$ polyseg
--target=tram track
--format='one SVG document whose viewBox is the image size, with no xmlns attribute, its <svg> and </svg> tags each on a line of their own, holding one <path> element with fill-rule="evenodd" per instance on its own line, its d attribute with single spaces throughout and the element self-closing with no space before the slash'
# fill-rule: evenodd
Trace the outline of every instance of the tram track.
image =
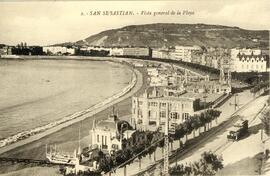
<svg viewBox="0 0 270 176">
<path fill-rule="evenodd" d="M 220 154 L 221 153 L 231 146 L 234 142 L 232 141 L 228 141 L 228 140 L 224 143 L 223 143 L 216 148 L 213 152 L 217 154 L 218 153 Z M 253 123 L 254 124 L 255 121 L 260 115 L 267 107 L 268 106 L 264 106 L 258 111 L 260 112 L 257 112 L 254 116 L 249 122 L 250 122 L 249 125 L 250 127 Z M 246 119 L 248 120 L 247 117 Z"/>
<path fill-rule="evenodd" d="M 185 146 L 182 148 L 175 151 L 169 156 L 170 164 L 171 164 L 182 158 L 187 157 L 188 154 L 191 153 L 199 148 L 210 140 L 216 136 L 217 136 L 233 125 L 236 121 L 240 119 L 241 117 L 239 114 L 248 108 L 250 104 L 259 98 L 258 96 L 256 99 L 253 99 L 241 107 L 235 112 L 231 115 L 229 119 L 223 122 L 217 126 L 201 134 L 202 135 L 197 137 L 199 137 L 197 141 L 194 141 L 189 143 Z M 149 174 L 148 171 L 156 171 L 154 170 L 161 168 L 157 166 L 160 166 L 163 162 L 163 158 L 159 159 L 161 160 L 156 161 L 156 162 L 140 172 L 133 175 L 142 175 Z M 224 147 L 224 143 L 218 147 L 218 150 L 224 150 L 232 145 L 233 143 L 234 142 L 230 141 L 225 143 L 227 144 Z M 254 118 L 253 122 L 256 119 Z"/>
</svg>

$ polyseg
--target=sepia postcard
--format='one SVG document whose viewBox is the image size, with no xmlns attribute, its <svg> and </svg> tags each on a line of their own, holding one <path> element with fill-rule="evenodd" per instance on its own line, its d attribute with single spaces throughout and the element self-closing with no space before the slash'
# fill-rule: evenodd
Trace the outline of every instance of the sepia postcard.
<svg viewBox="0 0 270 176">
<path fill-rule="evenodd" d="M 202 176 L 215 175 L 270 175 L 270 105 L 269 87 L 270 61 L 269 54 L 270 0 L 225 0 L 164 0 L 128 1 L 122 0 L 80 1 L 36 0 L 26 1 L 14 0 L 10 1 L 4 0 L 0 2 L 0 175 L 8 176 L 167 176 L 198 175 Z"/>
</svg>

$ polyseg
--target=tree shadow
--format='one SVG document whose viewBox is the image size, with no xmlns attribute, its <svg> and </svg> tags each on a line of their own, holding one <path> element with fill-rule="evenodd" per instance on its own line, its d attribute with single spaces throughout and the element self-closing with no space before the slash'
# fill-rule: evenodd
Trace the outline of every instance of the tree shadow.
<svg viewBox="0 0 270 176">
<path fill-rule="evenodd" d="M 252 157 L 248 157 L 234 163 L 226 165 L 224 168 L 219 171 L 218 171 L 216 175 L 259 175 L 261 172 L 261 160 L 263 156 L 263 153 L 258 153 Z"/>
</svg>

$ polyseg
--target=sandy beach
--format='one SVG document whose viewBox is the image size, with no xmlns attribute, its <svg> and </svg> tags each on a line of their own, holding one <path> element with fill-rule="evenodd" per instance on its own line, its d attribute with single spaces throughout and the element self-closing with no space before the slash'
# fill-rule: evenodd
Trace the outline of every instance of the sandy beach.
<svg viewBox="0 0 270 176">
<path fill-rule="evenodd" d="M 10 145 L 6 147 L 0 149 L 1 156 L 4 157 L 29 158 L 34 159 L 45 159 L 45 148 L 46 144 L 56 144 L 62 146 L 63 150 L 68 151 L 72 151 L 78 147 L 78 135 L 79 127 L 81 130 L 81 140 L 85 138 L 89 135 L 89 131 L 91 128 L 93 119 L 99 120 L 106 119 L 111 112 L 112 106 L 114 105 L 118 112 L 120 117 L 122 116 L 126 116 L 130 114 L 131 101 L 131 97 L 135 94 L 140 93 L 145 89 L 146 76 L 146 72 L 141 68 L 137 69 L 134 69 L 134 71 L 137 76 L 137 80 L 136 84 L 131 91 L 119 98 L 109 103 L 102 107 L 97 109 L 93 112 L 91 112 L 80 117 L 71 122 L 66 123 L 58 126 L 47 131 Z M 3 168 L 0 167 L 0 173 L 5 173 L 7 167 Z"/>
<path fill-rule="evenodd" d="M 107 104 L 73 120 L 69 122 L 59 125 L 56 127 L 26 139 L 17 142 L 2 148 L 0 148 L 0 152 L 1 156 L 22 158 L 45 159 L 45 144 L 55 144 L 59 145 L 64 146 L 67 151 L 72 151 L 78 147 L 78 134 L 79 126 L 81 126 L 81 140 L 86 141 L 82 138 L 86 138 L 89 134 L 89 130 L 91 129 L 93 119 L 95 118 L 97 120 L 106 119 L 111 112 L 113 104 L 118 111 L 120 116 L 125 116 L 130 114 L 131 100 L 131 96 L 137 93 L 141 93 L 144 89 L 146 85 L 142 84 L 146 81 L 142 74 L 146 74 L 143 68 L 138 69 L 134 69 L 134 74 L 135 72 L 137 78 L 135 86 L 127 93 Z M 0 167 L 0 173 L 5 173 L 8 169 Z M 91 59 L 85 62 L 90 62 Z M 110 57 L 108 60 L 111 61 Z"/>
</svg>

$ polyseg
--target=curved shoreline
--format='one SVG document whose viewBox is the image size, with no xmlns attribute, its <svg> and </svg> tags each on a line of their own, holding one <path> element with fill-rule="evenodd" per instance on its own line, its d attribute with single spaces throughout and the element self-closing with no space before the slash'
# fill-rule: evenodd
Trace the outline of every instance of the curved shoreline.
<svg viewBox="0 0 270 176">
<path fill-rule="evenodd" d="M 119 92 L 97 104 L 87 109 L 73 114 L 65 117 L 57 121 L 48 124 L 41 127 L 39 127 L 27 132 L 21 132 L 21 134 L 26 135 L 25 137 L 18 140 L 17 137 L 18 134 L 10 137 L 9 138 L 14 140 L 7 145 L 0 147 L 0 154 L 2 154 L 16 148 L 35 141 L 40 139 L 48 135 L 56 132 L 75 123 L 83 120 L 94 115 L 103 110 L 122 100 L 124 98 L 126 98 L 133 95 L 142 85 L 142 77 L 141 73 L 137 70 L 130 67 L 129 68 L 133 72 L 132 75 L 132 80 L 130 84 L 124 88 L 123 88 L 121 92 Z M 125 65 L 119 60 L 114 60 L 114 62 Z M 107 59 L 103 59 L 103 61 L 111 61 L 111 59 L 105 58 Z M 29 134 L 30 131 L 33 134 Z M 92 59 L 92 58 L 88 60 L 88 61 Z"/>
</svg>

